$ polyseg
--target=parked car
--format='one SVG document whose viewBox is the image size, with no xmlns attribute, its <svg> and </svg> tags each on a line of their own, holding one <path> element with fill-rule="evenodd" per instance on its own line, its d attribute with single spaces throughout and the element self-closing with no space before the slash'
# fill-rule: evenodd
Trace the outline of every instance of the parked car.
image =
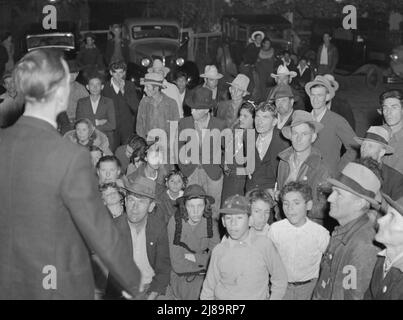
<svg viewBox="0 0 403 320">
<path fill-rule="evenodd" d="M 199 72 L 195 63 L 188 60 L 187 45 L 189 39 L 181 30 L 180 25 L 176 21 L 164 19 L 155 19 L 131 18 L 125 20 L 122 27 L 123 37 L 128 41 L 129 49 L 129 61 L 127 75 L 129 80 L 134 81 L 137 87 L 140 87 L 140 78 L 143 77 L 155 59 L 160 59 L 166 67 L 169 67 L 171 71 L 166 78 L 171 82 L 176 71 L 180 70 L 185 71 L 188 75 L 191 87 L 199 84 Z"/>
</svg>

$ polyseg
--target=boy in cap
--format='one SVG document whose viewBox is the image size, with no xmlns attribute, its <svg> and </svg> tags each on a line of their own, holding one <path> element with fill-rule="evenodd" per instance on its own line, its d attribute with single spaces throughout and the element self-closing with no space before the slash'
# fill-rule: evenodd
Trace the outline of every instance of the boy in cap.
<svg viewBox="0 0 403 320">
<path fill-rule="evenodd" d="M 327 179 L 332 185 L 333 192 L 328 198 L 330 205 L 330 216 L 337 220 L 339 224 L 332 233 L 328 247 L 322 259 L 319 278 L 313 293 L 313 300 L 356 300 L 362 299 L 369 285 L 379 249 L 374 243 L 375 233 L 374 222 L 370 217 L 374 212 L 369 209 L 371 205 L 378 208 L 381 200 L 380 189 L 380 173 L 369 169 L 360 163 L 352 162 L 345 167 L 336 179 Z"/>
<path fill-rule="evenodd" d="M 313 200 L 313 206 L 310 211 L 309 216 L 312 220 L 325 226 L 327 205 L 325 196 L 321 195 L 320 190 L 327 185 L 326 179 L 330 177 L 330 170 L 326 163 L 323 161 L 322 156 L 319 150 L 313 147 L 313 144 L 317 138 L 318 133 L 323 129 L 323 125 L 318 122 L 314 121 L 310 113 L 301 110 L 297 110 L 293 113 L 291 125 L 282 128 L 282 133 L 285 138 L 291 141 L 292 146 L 285 150 L 279 153 L 278 158 L 280 159 L 277 176 L 277 185 L 280 190 L 289 182 L 298 181 L 304 181 L 312 188 L 314 197 Z"/>
<path fill-rule="evenodd" d="M 355 141 L 361 145 L 360 152 L 362 158 L 368 158 L 374 161 L 379 165 L 383 178 L 381 190 L 389 196 L 395 201 L 403 204 L 403 175 L 398 171 L 384 163 L 383 162 L 385 155 L 393 154 L 394 150 L 389 144 L 390 138 L 390 133 L 388 129 L 382 126 L 371 126 L 368 130 L 364 138 L 355 137 Z"/>
<path fill-rule="evenodd" d="M 81 119 L 85 118 L 90 120 L 95 127 L 97 129 L 102 132 L 107 136 L 110 146 L 114 146 L 114 132 L 116 128 L 116 121 L 115 108 L 112 99 L 102 96 L 101 93 L 104 87 L 103 80 L 103 76 L 98 72 L 94 71 L 88 74 L 86 87 L 90 93 L 90 96 L 78 100 L 77 104 L 76 115 L 77 119 Z"/>
<path fill-rule="evenodd" d="M 285 268 L 277 251 L 270 239 L 264 236 L 256 235 L 249 227 L 250 207 L 247 199 L 243 196 L 235 195 L 227 199 L 220 211 L 222 215 L 222 222 L 228 233 L 228 237 L 223 238 L 222 242 L 214 248 L 200 298 L 204 300 L 276 300 L 283 298 L 287 284 L 287 276 Z M 271 292 L 269 292 L 269 277 L 271 284 Z"/>
<path fill-rule="evenodd" d="M 307 214 L 312 208 L 312 190 L 308 184 L 304 182 L 290 182 L 284 186 L 281 192 L 280 197 L 282 201 L 282 205 L 286 218 L 271 225 L 269 231 L 269 237 L 273 242 L 277 249 L 287 270 L 288 278 L 288 285 L 284 300 L 310 300 L 314 288 L 319 274 L 319 268 L 322 256 L 326 249 L 329 241 L 329 232 L 323 227 L 307 218 Z"/>
<path fill-rule="evenodd" d="M 386 202 L 386 215 L 378 219 L 378 231 L 374 239 L 383 244 L 387 249 L 379 252 L 369 287 L 364 296 L 365 300 L 403 300 L 403 207 L 383 193 L 383 197 Z"/>
</svg>

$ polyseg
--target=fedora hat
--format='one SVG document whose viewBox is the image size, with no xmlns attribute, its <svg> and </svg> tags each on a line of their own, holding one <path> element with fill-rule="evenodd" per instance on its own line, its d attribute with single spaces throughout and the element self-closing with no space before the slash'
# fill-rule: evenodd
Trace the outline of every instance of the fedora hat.
<svg viewBox="0 0 403 320">
<path fill-rule="evenodd" d="M 345 167 L 336 179 L 328 178 L 327 181 L 334 186 L 347 191 L 357 196 L 366 200 L 371 204 L 379 208 L 381 201 L 381 192 L 380 194 L 381 183 L 377 176 L 368 168 L 358 163 L 350 162 Z"/>
<path fill-rule="evenodd" d="M 190 94 L 185 100 L 185 103 L 192 109 L 211 109 L 213 105 L 212 92 L 211 90 L 205 87 L 199 87 L 194 90 Z"/>
<path fill-rule="evenodd" d="M 294 95 L 292 89 L 288 84 L 282 84 L 276 85 L 270 95 L 269 100 L 274 100 L 279 99 L 285 97 L 294 98 Z"/>
<path fill-rule="evenodd" d="M 163 75 L 164 79 L 170 71 L 170 68 L 167 67 L 163 65 L 162 61 L 159 59 L 155 59 L 153 62 L 153 63 L 152 67 L 148 68 L 147 72 L 148 71 L 150 73 L 160 73 L 162 70 L 164 77 Z"/>
<path fill-rule="evenodd" d="M 150 198 L 151 199 L 156 200 L 156 182 L 139 174 L 135 175 L 129 175 L 128 177 L 124 176 L 123 177 L 124 188 L 127 192 L 144 197 Z"/>
<path fill-rule="evenodd" d="M 324 77 L 329 81 L 335 92 L 339 89 L 339 84 L 335 79 L 333 75 L 329 74 L 326 74 L 322 77 Z"/>
<path fill-rule="evenodd" d="M 249 94 L 249 92 L 247 90 L 250 80 L 246 75 L 242 74 L 238 74 L 234 80 L 231 83 L 229 82 L 226 83 L 228 84 L 238 89 L 239 89 L 247 94 Z"/>
<path fill-rule="evenodd" d="M 324 87 L 328 90 L 330 97 L 327 101 L 329 101 L 333 99 L 335 95 L 335 90 L 333 86 L 332 86 L 330 82 L 326 77 L 319 75 L 315 77 L 315 78 L 313 81 L 309 82 L 305 85 L 305 90 L 308 96 L 310 97 L 311 95 L 311 88 L 314 86 L 319 85 Z"/>
<path fill-rule="evenodd" d="M 280 76 L 290 76 L 291 78 L 291 79 L 297 76 L 297 73 L 294 71 L 290 71 L 287 67 L 283 65 L 279 65 L 279 66 L 277 70 L 277 74 L 271 73 L 271 77 L 276 78 Z"/>
<path fill-rule="evenodd" d="M 187 186 L 182 197 L 178 198 L 179 199 L 188 200 L 196 198 L 201 198 L 208 199 L 211 205 L 215 202 L 215 199 L 211 196 L 206 193 L 204 189 L 200 185 L 196 184 L 192 184 L 192 185 Z"/>
<path fill-rule="evenodd" d="M 291 131 L 292 127 L 294 127 L 304 123 L 308 123 L 314 126 L 315 130 L 315 133 L 317 133 L 325 127 L 321 123 L 314 120 L 311 113 L 301 110 L 295 110 L 292 115 L 292 121 L 290 125 L 288 126 L 283 127 L 281 131 L 285 138 L 286 138 L 291 141 Z"/>
<path fill-rule="evenodd" d="M 358 137 L 354 137 L 354 139 L 357 143 L 361 145 L 363 141 L 369 141 L 378 143 L 382 145 L 386 150 L 386 154 L 390 154 L 394 153 L 394 148 L 389 145 L 390 137 L 390 133 L 385 127 L 381 126 L 371 126 L 366 133 L 365 137 L 364 138 Z"/>
<path fill-rule="evenodd" d="M 263 31 L 256 31 L 251 34 L 251 39 L 252 39 L 254 40 L 257 35 L 261 35 L 263 39 L 264 37 L 265 39 L 265 35 Z"/>
<path fill-rule="evenodd" d="M 206 64 L 204 73 L 199 76 L 203 78 L 213 79 L 217 80 L 223 78 L 223 75 L 219 73 L 216 66 L 214 65 L 207 65 Z"/>
<path fill-rule="evenodd" d="M 160 73 L 152 72 L 150 72 L 146 74 L 145 77 L 140 79 L 140 84 L 143 85 L 150 84 L 159 86 L 163 88 L 165 88 L 165 86 L 163 84 L 164 76 Z"/>
<path fill-rule="evenodd" d="M 238 194 L 229 197 L 226 199 L 222 207 L 219 211 L 221 213 L 225 215 L 228 214 L 248 214 L 249 216 L 249 203 L 246 197 Z"/>
</svg>

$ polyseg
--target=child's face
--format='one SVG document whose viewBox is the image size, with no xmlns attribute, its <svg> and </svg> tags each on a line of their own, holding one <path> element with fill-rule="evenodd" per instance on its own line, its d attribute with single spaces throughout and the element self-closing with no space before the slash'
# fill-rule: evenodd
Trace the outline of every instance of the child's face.
<svg viewBox="0 0 403 320">
<path fill-rule="evenodd" d="M 262 200 L 257 200 L 251 203 L 251 214 L 250 223 L 251 227 L 259 231 L 263 230 L 264 226 L 268 223 L 268 220 L 270 216 L 271 207 L 268 203 Z"/>
<path fill-rule="evenodd" d="M 169 190 L 173 193 L 179 193 L 183 188 L 183 183 L 182 178 L 178 175 L 172 175 L 167 182 L 167 186 Z"/>
<path fill-rule="evenodd" d="M 89 128 L 87 124 L 85 123 L 78 123 L 76 127 L 76 131 L 77 137 L 80 142 L 86 142 L 89 138 Z"/>
<path fill-rule="evenodd" d="M 243 214 L 225 214 L 223 218 L 222 217 L 222 222 L 228 233 L 230 237 L 234 240 L 244 240 L 246 237 L 248 233 L 249 227 L 249 216 L 245 213 Z"/>
<path fill-rule="evenodd" d="M 296 227 L 299 227 L 305 224 L 306 221 L 307 211 L 312 209 L 312 200 L 306 202 L 300 192 L 291 191 L 285 194 L 283 198 L 283 210 L 286 216 L 290 223 Z"/>
<path fill-rule="evenodd" d="M 195 198 L 193 199 L 187 200 L 185 204 L 189 219 L 191 223 L 196 224 L 200 222 L 202 218 L 205 208 L 205 200 L 202 198 Z"/>
</svg>

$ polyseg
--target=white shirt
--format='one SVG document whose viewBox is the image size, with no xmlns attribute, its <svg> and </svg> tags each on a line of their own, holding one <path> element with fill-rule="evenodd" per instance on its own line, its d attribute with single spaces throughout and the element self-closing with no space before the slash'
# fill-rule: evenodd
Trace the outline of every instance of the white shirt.
<svg viewBox="0 0 403 320">
<path fill-rule="evenodd" d="M 315 121 L 320 122 L 321 122 L 321 121 L 325 114 L 328 109 L 326 108 L 325 107 L 321 114 L 318 115 L 320 116 L 315 117 L 314 110 L 311 111 L 312 116 Z"/>
<path fill-rule="evenodd" d="M 299 75 L 302 76 L 304 72 L 308 69 L 308 66 L 307 65 L 305 66 L 304 67 L 302 70 L 300 65 L 298 65 L 297 68 L 299 72 Z"/>
<path fill-rule="evenodd" d="M 96 114 L 100 99 L 100 97 L 97 97 L 99 98 L 95 101 L 94 101 L 90 98 L 92 108 L 94 115 Z"/>
<path fill-rule="evenodd" d="M 120 88 L 114 83 L 113 79 L 111 79 L 111 83 L 116 94 L 118 94 L 120 90 Z"/>
<path fill-rule="evenodd" d="M 277 127 L 280 131 L 281 130 L 292 114 L 292 109 L 291 112 L 282 120 L 280 120 L 280 116 L 277 117 L 278 120 Z"/>
<path fill-rule="evenodd" d="M 164 79 L 163 84 L 163 85 L 167 88 L 160 90 L 169 97 L 173 99 L 177 104 L 180 118 L 183 118 L 183 110 L 179 91 L 176 85 L 173 84 Z"/>
<path fill-rule="evenodd" d="M 263 138 L 261 134 L 259 134 L 257 139 L 256 142 L 256 147 L 258 151 L 260 159 L 262 160 L 264 157 L 269 147 L 272 140 L 273 134 L 273 130 Z"/>
<path fill-rule="evenodd" d="M 328 65 L 328 51 L 327 47 L 323 44 L 320 58 L 320 64 L 323 65 Z"/>
<path fill-rule="evenodd" d="M 186 93 L 186 90 L 183 91 L 185 92 L 181 93 L 179 91 L 179 96 L 180 102 L 183 108 L 183 105 Z"/>
<path fill-rule="evenodd" d="M 330 237 L 328 232 L 324 227 L 308 219 L 304 225 L 300 227 L 296 227 L 291 224 L 288 219 L 284 219 L 274 223 L 270 226 L 269 233 L 269 237 L 273 242 L 277 249 L 282 259 L 284 265 L 287 271 L 288 278 L 288 282 L 300 282 L 318 278 L 321 259 L 328 245 Z"/>
<path fill-rule="evenodd" d="M 252 230 L 258 235 L 261 235 L 267 237 L 269 237 L 269 233 L 270 225 L 267 223 L 263 228 L 261 231 L 259 231 L 255 229 Z"/>
<path fill-rule="evenodd" d="M 138 234 L 134 226 L 129 222 L 131 232 L 133 249 L 133 259 L 136 264 L 141 271 L 141 275 L 140 292 L 144 291 L 144 286 L 151 283 L 152 280 L 155 275 L 155 273 L 148 260 L 147 253 L 146 244 L 145 225 Z"/>
</svg>

